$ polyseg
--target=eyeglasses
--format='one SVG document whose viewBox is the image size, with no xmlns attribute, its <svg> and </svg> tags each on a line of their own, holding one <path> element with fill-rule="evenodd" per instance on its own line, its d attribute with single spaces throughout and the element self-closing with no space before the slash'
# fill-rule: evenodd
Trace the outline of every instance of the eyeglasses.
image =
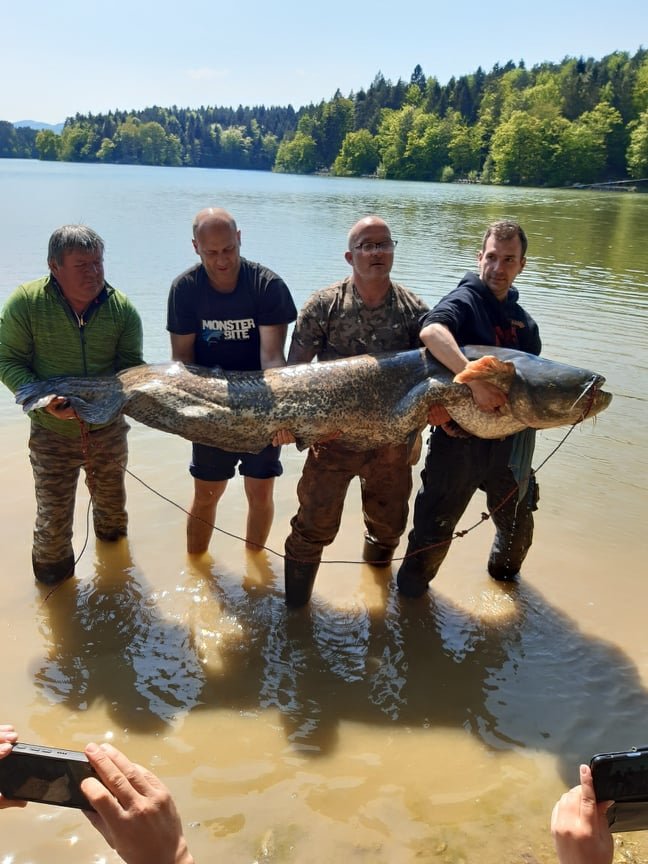
<svg viewBox="0 0 648 864">
<path fill-rule="evenodd" d="M 364 242 L 353 247 L 355 250 L 359 250 L 364 254 L 371 254 L 375 252 L 390 252 L 394 250 L 397 245 L 398 241 L 391 240 L 388 240 L 377 243 L 373 242 Z"/>
</svg>

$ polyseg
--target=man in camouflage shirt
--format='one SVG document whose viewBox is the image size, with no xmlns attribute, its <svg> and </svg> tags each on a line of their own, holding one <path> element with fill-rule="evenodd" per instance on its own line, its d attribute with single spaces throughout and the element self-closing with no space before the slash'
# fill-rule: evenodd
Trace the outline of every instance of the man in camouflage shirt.
<svg viewBox="0 0 648 864">
<path fill-rule="evenodd" d="M 104 243 L 97 233 L 84 225 L 67 225 L 58 229 L 50 236 L 48 251 L 49 275 L 19 286 L 7 300 L 0 323 L 0 379 L 13 393 L 23 384 L 60 376 L 105 376 L 142 363 L 142 327 L 139 315 L 126 296 L 105 282 L 103 265 Z M 33 538 L 32 559 L 35 577 L 49 586 L 73 575 L 75 563 L 72 536 L 76 489 L 80 470 L 83 465 L 93 504 L 93 520 L 97 539 L 113 542 L 127 533 L 127 520 L 124 469 L 127 458 L 127 425 L 122 415 L 108 425 L 87 427 L 85 436 L 72 408 L 63 397 L 55 396 L 47 406 L 31 412 L 30 457 L 34 476 L 37 512 Z"/>
<path fill-rule="evenodd" d="M 324 546 L 332 543 L 339 529 L 347 489 L 352 479 L 359 476 L 365 525 L 364 560 L 377 566 L 390 566 L 393 553 L 406 526 L 409 498 L 412 487 L 411 464 L 413 457 L 410 445 L 392 445 L 362 452 L 349 451 L 332 440 L 310 447 L 297 491 L 300 508 L 291 521 L 292 530 L 285 544 L 285 580 L 286 604 L 299 607 L 309 601 Z M 350 230 L 345 258 L 352 268 L 352 275 L 312 295 L 301 310 L 294 329 L 288 360 L 289 364 L 310 362 L 314 358 L 329 360 L 370 353 L 419 348 L 419 318 L 429 308 L 415 294 L 390 280 L 396 244 L 385 221 L 373 214 L 360 220 Z"/>
</svg>

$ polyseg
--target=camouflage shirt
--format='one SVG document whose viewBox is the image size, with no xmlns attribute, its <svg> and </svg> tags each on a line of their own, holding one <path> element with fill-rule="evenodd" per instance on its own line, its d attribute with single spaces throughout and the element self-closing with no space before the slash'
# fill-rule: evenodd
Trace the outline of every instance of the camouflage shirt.
<svg viewBox="0 0 648 864">
<path fill-rule="evenodd" d="M 376 308 L 366 307 L 355 288 L 350 276 L 343 280 L 314 293 L 305 303 L 298 316 L 292 337 L 293 342 L 310 351 L 320 360 L 331 360 L 368 353 L 372 354 L 390 351 L 405 350 L 421 347 L 419 317 L 428 310 L 428 306 L 411 291 L 393 282 L 384 303 Z"/>
</svg>

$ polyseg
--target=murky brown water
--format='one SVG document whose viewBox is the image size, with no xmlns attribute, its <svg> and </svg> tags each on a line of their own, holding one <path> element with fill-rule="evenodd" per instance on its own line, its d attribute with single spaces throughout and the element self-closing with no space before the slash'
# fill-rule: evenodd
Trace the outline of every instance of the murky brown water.
<svg viewBox="0 0 648 864">
<path fill-rule="evenodd" d="M 554 800 L 576 779 L 578 763 L 599 751 L 648 743 L 648 643 L 646 639 L 646 486 L 648 461 L 645 286 L 648 261 L 630 242 L 648 221 L 648 207 L 636 208 L 627 235 L 631 259 L 617 266 L 606 243 L 572 247 L 545 227 L 583 203 L 624 208 L 619 196 L 545 198 L 514 199 L 545 244 L 528 277 L 531 308 L 544 330 L 546 356 L 593 367 L 607 375 L 615 400 L 598 421 L 579 427 L 540 471 L 541 503 L 533 546 L 519 588 L 494 585 L 484 570 L 492 528 L 485 524 L 454 544 L 428 598 L 420 602 L 401 602 L 388 574 L 358 563 L 322 565 L 311 609 L 288 614 L 283 604 L 281 559 L 271 551 L 251 556 L 234 536 L 215 535 L 210 555 L 196 566 L 184 555 L 184 513 L 190 494 L 187 442 L 132 424 L 130 469 L 170 502 L 129 478 L 130 539 L 119 546 L 98 546 L 91 536 L 74 578 L 49 597 L 33 584 L 29 558 L 33 510 L 32 485 L 26 450 L 27 425 L 5 391 L 0 392 L 3 582 L 0 604 L 4 685 L 1 720 L 15 723 L 25 740 L 81 749 L 88 740 L 110 740 L 163 777 L 177 797 L 194 855 L 202 861 L 255 862 L 459 862 L 543 864 L 554 860 L 547 824 Z M 112 861 L 101 839 L 77 812 L 33 804 L 27 810 L 1 813 L 0 861 L 13 864 Z M 295 505 L 295 487 L 303 456 L 285 447 L 285 473 L 276 486 L 277 514 L 268 546 L 280 552 Z M 356 487 L 350 491 L 342 530 L 326 559 L 357 562 L 363 541 Z M 246 518 L 242 486 L 233 481 L 219 512 L 219 528 L 238 536 Z M 478 189 L 467 218 L 483 221 L 495 204 Z M 563 433 L 556 430 L 539 435 L 535 465 L 553 450 Z M 80 553 L 86 527 L 85 491 L 79 499 L 75 549 Z M 641 836 L 625 835 L 625 849 L 648 861 L 648 845 Z M 484 502 L 475 499 L 460 528 L 477 522 Z M 366 184 L 361 189 L 426 189 L 412 184 Z M 3 298 L 12 286 L 4 269 Z M 339 222 L 352 222 L 347 203 Z M 343 266 L 327 265 L 331 279 Z"/>
</svg>

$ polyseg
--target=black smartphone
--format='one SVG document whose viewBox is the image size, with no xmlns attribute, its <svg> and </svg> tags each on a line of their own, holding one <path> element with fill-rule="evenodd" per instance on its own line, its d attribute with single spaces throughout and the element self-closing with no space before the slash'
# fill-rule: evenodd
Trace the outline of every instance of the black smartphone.
<svg viewBox="0 0 648 864">
<path fill-rule="evenodd" d="M 10 754 L 0 760 L 0 793 L 6 798 L 24 800 L 89 810 L 94 810 L 80 788 L 80 783 L 84 778 L 97 776 L 83 752 L 23 743 L 15 743 Z"/>
<path fill-rule="evenodd" d="M 593 756 L 590 762 L 595 792 L 597 801 L 614 801 L 607 814 L 609 826 L 613 832 L 640 830 L 648 829 L 648 748 L 633 748 L 627 751 L 604 753 Z"/>
</svg>

